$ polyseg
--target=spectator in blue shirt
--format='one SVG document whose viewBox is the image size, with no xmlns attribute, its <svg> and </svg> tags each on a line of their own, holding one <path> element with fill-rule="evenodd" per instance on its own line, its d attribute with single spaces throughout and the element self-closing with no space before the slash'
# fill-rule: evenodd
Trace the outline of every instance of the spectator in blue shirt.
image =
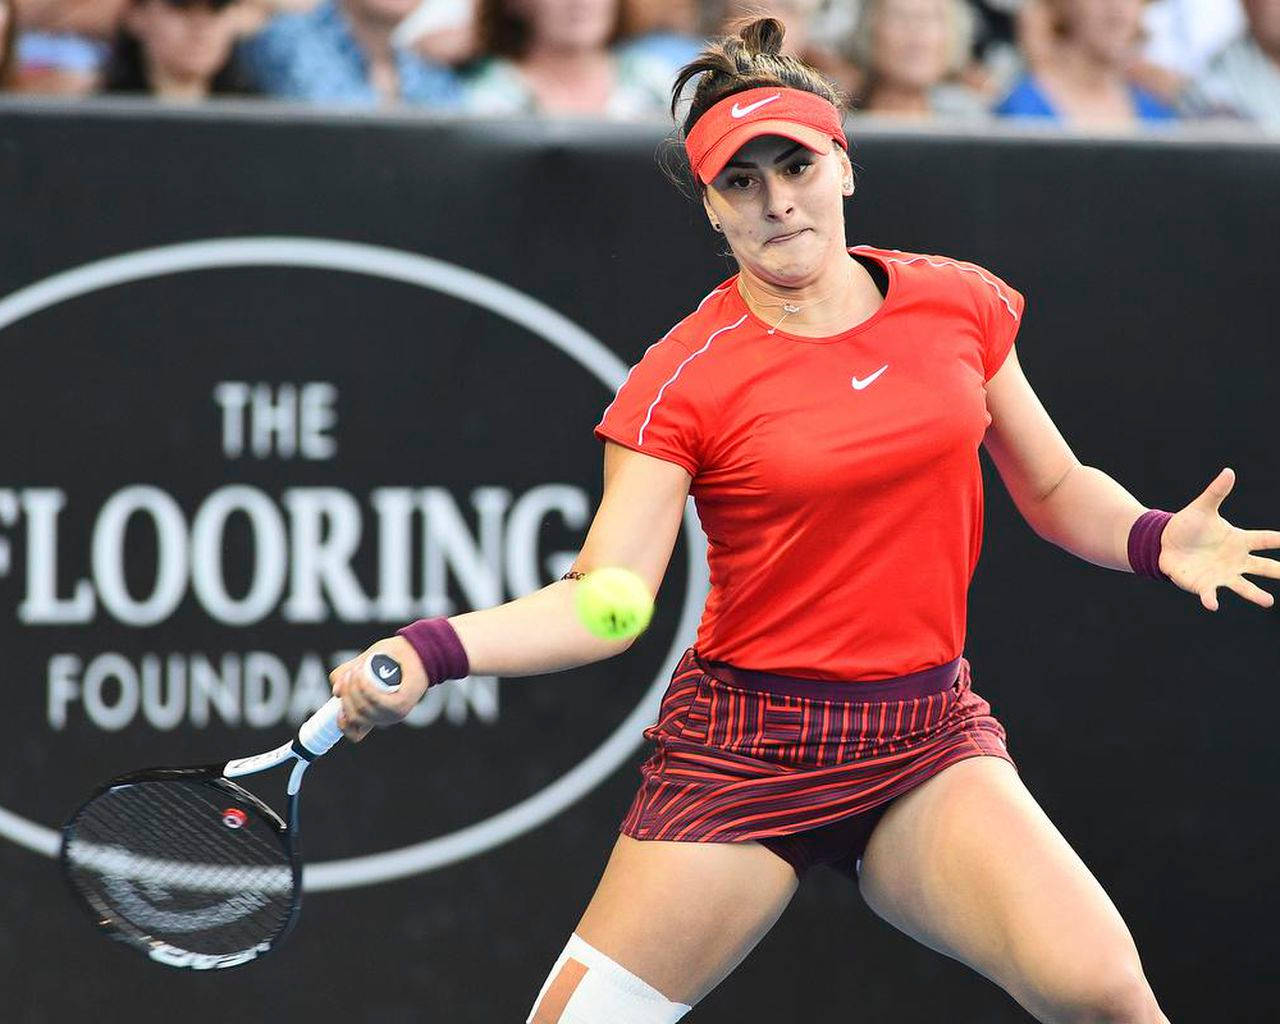
<svg viewBox="0 0 1280 1024">
<path fill-rule="evenodd" d="M 1087 126 L 1127 126 L 1142 122 L 1167 121 L 1177 116 L 1171 107 L 1129 80 L 1125 71 L 1138 48 L 1141 37 L 1144 0 L 1050 0 L 1049 7 L 1053 17 L 1054 42 L 1030 72 L 1020 78 L 994 112 L 1002 116 L 1043 118 Z"/>
<path fill-rule="evenodd" d="M 395 27 L 418 6 L 418 0 L 325 0 L 309 12 L 277 16 L 262 31 L 243 44 L 242 56 L 251 81 L 262 93 L 282 98 L 345 104 L 373 105 L 399 102 L 432 106 L 439 109 L 456 109 L 461 99 L 460 89 L 453 72 L 391 42 Z"/>
</svg>

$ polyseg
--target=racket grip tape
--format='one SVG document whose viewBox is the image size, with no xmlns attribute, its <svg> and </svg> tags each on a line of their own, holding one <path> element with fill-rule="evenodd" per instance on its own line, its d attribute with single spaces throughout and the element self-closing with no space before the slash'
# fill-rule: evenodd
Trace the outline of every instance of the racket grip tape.
<svg viewBox="0 0 1280 1024">
<path fill-rule="evenodd" d="M 328 752 L 343 736 L 337 722 L 341 711 L 341 698 L 332 697 L 300 727 L 297 742 L 313 756 L 318 757 Z M 363 668 L 367 679 L 377 688 L 385 692 L 393 692 L 399 689 L 402 678 L 401 666 L 396 660 L 385 654 L 375 654 L 365 662 Z"/>
<path fill-rule="evenodd" d="M 313 756 L 318 757 L 328 752 L 343 736 L 338 724 L 338 719 L 342 709 L 341 699 L 335 696 L 331 698 L 300 727 L 297 739 L 297 743 Z"/>
</svg>

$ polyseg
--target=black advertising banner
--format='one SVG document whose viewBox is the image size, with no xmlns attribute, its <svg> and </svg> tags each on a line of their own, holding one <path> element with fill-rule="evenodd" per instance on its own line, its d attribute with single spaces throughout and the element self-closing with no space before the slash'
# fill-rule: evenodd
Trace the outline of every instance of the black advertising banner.
<svg viewBox="0 0 1280 1024">
<path fill-rule="evenodd" d="M 8 876 L 0 936 L 6 1021 L 229 1020 L 521 1021 L 594 888 L 638 778 L 643 730 L 697 621 L 706 584 L 701 536 L 691 507 L 649 631 L 623 658 L 547 677 L 474 677 L 432 690 L 405 726 L 336 750 L 311 770 L 302 808 L 307 893 L 298 930 L 278 952 L 234 971 L 172 972 L 102 940 L 61 890 L 53 860 L 57 826 L 92 784 L 137 765 L 221 760 L 276 745 L 327 697 L 329 668 L 410 619 L 496 605 L 556 579 L 574 558 L 600 494 L 600 448 L 590 431 L 632 362 L 732 269 L 694 206 L 658 170 L 660 128 L 434 122 L 235 111 L 201 118 L 132 107 L 0 110 L 0 351 L 5 369 L 0 417 L 0 615 L 8 740 L 0 765 L 0 861 Z M 850 240 L 983 262 L 1029 296 L 1019 351 L 1032 383 L 1081 461 L 1107 471 L 1147 504 L 1178 510 L 1228 464 L 1240 479 L 1223 513 L 1238 526 L 1280 527 L 1272 299 L 1280 148 L 1236 143 L 934 138 L 876 134 L 858 140 L 859 193 L 849 208 Z M 1170 1019 L 1265 1020 L 1275 999 L 1276 754 L 1269 710 L 1280 661 L 1274 615 L 1223 592 L 1216 616 L 1172 587 L 1094 568 L 1039 540 L 1024 526 L 988 463 L 986 544 L 975 582 L 966 652 L 1029 787 L 1119 906 Z M 692 1021 L 880 1019 L 1022 1021 L 1028 1016 L 987 980 L 909 940 L 872 915 L 851 885 L 818 872 L 755 953 L 687 1018 Z M 278 779 L 254 787 L 275 800 Z"/>
</svg>

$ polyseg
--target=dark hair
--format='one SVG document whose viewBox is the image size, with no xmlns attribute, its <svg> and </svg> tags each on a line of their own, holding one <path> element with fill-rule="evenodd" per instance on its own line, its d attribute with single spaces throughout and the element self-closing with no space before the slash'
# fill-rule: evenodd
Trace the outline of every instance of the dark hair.
<svg viewBox="0 0 1280 1024">
<path fill-rule="evenodd" d="M 0 35 L 0 89 L 10 85 L 14 73 L 15 61 L 15 50 L 17 31 L 17 15 L 16 4 L 11 0 L 0 0 L 7 12 L 6 23 L 3 31 Z"/>
<path fill-rule="evenodd" d="M 508 11 L 510 0 L 480 0 L 476 19 L 480 57 L 500 56 L 519 60 L 526 55 L 531 39 L 531 32 L 527 20 Z M 618 11 L 613 30 L 606 44 L 612 46 L 631 32 L 631 17 L 627 0 L 618 0 Z"/>
<path fill-rule="evenodd" d="M 103 89 L 108 92 L 133 93 L 150 93 L 152 87 L 148 77 L 143 47 L 138 39 L 122 29 L 117 35 L 104 71 Z M 210 84 L 210 95 L 252 95 L 256 92 L 240 69 L 234 49 L 230 59 L 215 75 Z"/>
<path fill-rule="evenodd" d="M 777 19 L 764 17 L 740 25 L 737 36 L 728 36 L 714 41 L 678 73 L 673 87 L 671 108 L 673 119 L 679 119 L 678 108 L 687 84 L 700 75 L 681 132 L 686 137 L 701 116 L 718 102 L 739 92 L 762 87 L 783 87 L 807 91 L 828 100 L 843 113 L 847 107 L 845 97 L 831 81 L 800 59 L 780 53 L 786 29 Z"/>
<path fill-rule="evenodd" d="M 697 122 L 709 109 L 727 97 L 754 88 L 783 87 L 807 91 L 828 100 L 843 114 L 847 109 L 847 98 L 830 80 L 800 59 L 780 53 L 786 29 L 778 19 L 766 17 L 738 23 L 736 36 L 727 36 L 712 41 L 695 59 L 680 70 L 673 84 L 671 110 L 673 119 L 679 122 L 679 106 L 685 99 L 686 86 L 696 78 L 697 82 L 680 133 L 681 139 L 686 138 Z M 669 178 L 691 198 L 702 192 L 703 187 L 689 169 L 683 146 L 678 142 L 670 148 L 679 150 L 675 169 L 668 158 L 660 157 L 660 164 Z"/>
</svg>

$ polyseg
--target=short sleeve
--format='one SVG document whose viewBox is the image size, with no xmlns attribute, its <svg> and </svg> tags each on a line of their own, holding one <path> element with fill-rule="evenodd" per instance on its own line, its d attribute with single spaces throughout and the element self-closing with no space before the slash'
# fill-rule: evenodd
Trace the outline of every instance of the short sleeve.
<svg viewBox="0 0 1280 1024">
<path fill-rule="evenodd" d="M 632 369 L 593 432 L 598 439 L 613 441 L 635 451 L 680 465 L 692 476 L 696 476 L 702 463 L 710 396 L 700 382 L 699 354 L 670 336 L 652 346 Z"/>
<path fill-rule="evenodd" d="M 982 319 L 984 382 L 989 381 L 1000 369 L 1013 346 L 1020 327 L 1025 306 L 1025 299 L 1022 294 L 989 271 L 977 267 L 983 280 L 981 287 L 976 284 L 980 314 Z"/>
</svg>

